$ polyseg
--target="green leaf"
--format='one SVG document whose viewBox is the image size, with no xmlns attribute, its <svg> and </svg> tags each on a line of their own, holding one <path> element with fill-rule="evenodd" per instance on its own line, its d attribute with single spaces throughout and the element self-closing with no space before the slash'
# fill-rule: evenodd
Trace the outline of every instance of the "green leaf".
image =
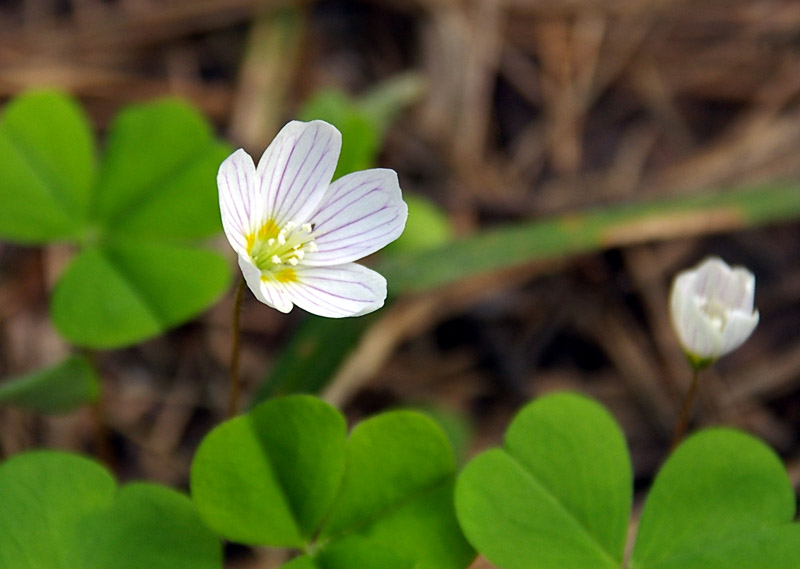
<svg viewBox="0 0 800 569">
<path fill-rule="evenodd" d="M 581 212 L 573 212 L 531 222 L 490 229 L 466 238 L 431 249 L 394 255 L 383 258 L 373 267 L 387 278 L 391 294 L 397 294 L 424 291 L 477 275 L 543 260 L 564 258 L 571 255 L 650 241 L 740 229 L 800 217 L 800 188 L 797 183 L 756 187 L 741 187 L 725 191 L 624 204 Z"/>
<path fill-rule="evenodd" d="M 24 243 L 43 243 L 48 241 L 79 238 L 82 233 L 95 172 L 94 146 L 88 121 L 78 106 L 65 95 L 48 91 L 39 91 L 21 95 L 8 104 L 0 121 L 0 236 Z"/>
<path fill-rule="evenodd" d="M 303 109 L 299 114 L 301 120 L 308 121 L 316 119 L 324 120 L 336 126 L 342 132 L 342 147 L 337 166 L 333 178 L 336 179 L 346 174 L 372 167 L 378 152 L 380 139 L 378 133 L 377 127 L 370 118 L 364 114 L 352 100 L 340 91 L 331 89 L 318 92 L 313 98 L 306 102 Z"/>
<path fill-rule="evenodd" d="M 471 461 L 459 476 L 456 492 L 458 518 L 470 543 L 497 566 L 506 569 L 582 569 L 619 568 L 621 564 L 631 504 L 631 467 L 623 435 L 613 419 L 605 409 L 591 400 L 572 394 L 555 394 L 534 401 L 520 411 L 508 429 L 503 448 L 486 451 Z"/>
<path fill-rule="evenodd" d="M 83 356 L 73 355 L 56 366 L 35 372 L 0 383 L 0 404 L 7 404 L 26 408 L 43 413 L 51 414 L 68 412 L 82 405 L 96 401 L 99 390 L 99 380 L 93 366 Z"/>
<path fill-rule="evenodd" d="M 370 119 L 382 139 L 391 124 L 403 110 L 421 98 L 426 90 L 426 83 L 422 74 L 415 72 L 406 72 L 391 77 L 372 87 L 359 98 L 358 105 L 361 112 Z"/>
<path fill-rule="evenodd" d="M 85 562 L 79 566 L 115 569 L 173 569 L 180 567 L 195 569 L 219 569 L 222 565 L 222 554 L 219 541 L 200 521 L 191 502 L 187 497 L 168 488 L 153 484 L 133 483 L 120 489 L 112 506 L 87 518 L 81 528 Z"/>
<path fill-rule="evenodd" d="M 123 111 L 112 124 L 95 194 L 93 213 L 97 221 L 109 235 L 141 237 L 148 239 L 194 239 L 215 234 L 222 229 L 215 181 L 218 167 L 230 149 L 214 140 L 210 127 L 196 111 L 180 100 L 162 100 L 156 102 L 132 106 Z"/>
<path fill-rule="evenodd" d="M 281 566 L 280 569 L 319 569 L 319 567 L 312 558 L 306 555 L 295 558 L 289 562 Z"/>
<path fill-rule="evenodd" d="M 193 461 L 191 472 L 192 497 L 201 515 L 208 525 L 225 538 L 242 543 L 300 547 L 308 543 L 334 498 L 344 470 L 345 421 L 339 412 L 321 400 L 308 396 L 293 396 L 267 402 L 253 409 L 249 414 L 227 421 L 212 431 L 202 442 Z"/>
<path fill-rule="evenodd" d="M 41 569 L 82 567 L 83 552 L 77 532 L 78 525 L 87 516 L 110 505 L 114 498 L 115 484 L 108 472 L 93 461 L 74 455 L 43 451 L 14 456 L 0 466 L 0 544 L 0 567 L 19 569 Z"/>
<path fill-rule="evenodd" d="M 442 406 L 426 406 L 418 410 L 431 418 L 440 427 L 447 437 L 455 456 L 457 464 L 462 465 L 466 462 L 466 458 L 469 450 L 470 445 L 474 437 L 474 430 L 471 421 L 466 412 L 464 412 Z"/>
<path fill-rule="evenodd" d="M 221 544 L 201 523 L 187 498 L 169 489 L 152 485 L 137 484 L 124 487 L 118 492 L 113 479 L 105 469 L 89 459 L 61 452 L 39 451 L 15 456 L 0 466 L 0 567 L 27 569 L 81 568 L 86 569 L 121 569 L 144 567 L 155 569 L 172 569 L 176 567 L 190 567 L 200 569 L 222 569 Z"/>
<path fill-rule="evenodd" d="M 383 251 L 383 255 L 406 252 L 417 252 L 440 247 L 453 240 L 454 233 L 449 220 L 439 207 L 426 198 L 406 193 L 404 199 L 408 206 L 408 217 L 404 231 L 398 239 L 388 245 Z"/>
<path fill-rule="evenodd" d="M 342 133 L 342 148 L 337 167 L 333 177 L 335 179 L 349 173 L 374 167 L 386 130 L 402 109 L 408 106 L 422 95 L 423 84 L 418 74 L 409 73 L 396 76 L 378 85 L 363 96 L 355 99 L 336 89 L 327 89 L 319 91 L 305 103 L 299 114 L 300 120 L 306 121 L 320 119 L 330 123 L 337 127 Z"/>
<path fill-rule="evenodd" d="M 795 497 L 791 482 L 780 460 L 771 449 L 749 435 L 728 429 L 711 429 L 692 436 L 679 447 L 659 472 L 643 509 L 630 569 L 796 569 L 800 561 L 800 524 L 792 523 L 795 516 Z"/>
<path fill-rule="evenodd" d="M 347 443 L 347 467 L 339 495 L 322 528 L 321 537 L 334 540 L 349 535 L 361 535 L 394 552 L 400 560 L 414 558 L 419 569 L 444 569 L 466 567 L 472 558 L 473 552 L 461 535 L 453 510 L 452 495 L 455 472 L 455 462 L 446 436 L 432 420 L 418 413 L 407 411 L 396 411 L 382 414 L 365 421 L 354 429 Z"/>
<path fill-rule="evenodd" d="M 576 395 L 550 395 L 528 405 L 517 415 L 508 431 L 504 448 L 490 450 L 478 456 L 460 474 L 455 498 L 459 519 L 470 542 L 501 569 L 544 569 L 566 567 L 577 569 L 623 568 L 622 554 L 630 505 L 630 467 L 621 433 L 604 408 Z M 727 429 L 713 429 L 694 435 L 676 450 L 658 474 L 643 511 L 629 569 L 795 569 L 800 559 L 800 524 L 795 523 L 795 492 L 778 456 L 755 438 Z"/>
<path fill-rule="evenodd" d="M 198 448 L 191 470 L 192 498 L 206 523 L 225 538 L 245 543 L 300 548 L 311 553 L 288 564 L 292 567 L 342 568 L 347 567 L 377 568 L 464 569 L 475 555 L 457 528 L 452 496 L 456 468 L 448 441 L 433 421 L 419 413 L 401 411 L 382 414 L 358 425 L 345 443 L 345 426 L 343 416 L 318 398 L 298 395 L 270 400 L 243 416 L 230 420 L 211 432 Z"/>
<path fill-rule="evenodd" d="M 62 94 L 44 91 L 22 95 L 8 105 L 0 121 L 0 236 L 30 244 L 69 239 L 85 247 L 57 282 L 51 313 L 60 331 L 75 344 L 95 348 L 117 348 L 152 337 L 195 316 L 210 305 L 226 290 L 229 280 L 229 266 L 220 256 L 191 247 L 185 242 L 212 235 L 221 229 L 215 180 L 218 166 L 230 149 L 217 141 L 204 118 L 187 104 L 173 99 L 132 106 L 121 113 L 110 127 L 107 147 L 98 171 L 95 166 L 94 148 L 89 124 L 74 101 Z"/>
<path fill-rule="evenodd" d="M 281 567 L 281 569 L 414 569 L 418 567 L 413 560 L 400 558 L 390 550 L 360 536 L 350 536 L 331 545 L 320 552 L 316 557 L 304 556 L 295 559 Z"/>
<path fill-rule="evenodd" d="M 168 327 L 183 323 L 214 302 L 228 287 L 230 276 L 229 264 L 218 254 L 200 249 L 155 243 L 120 243 L 87 248 L 72 262 L 60 279 L 53 294 L 51 312 L 55 323 L 61 333 L 74 344 L 95 348 L 111 348 L 124 346 L 155 336 Z"/>
</svg>

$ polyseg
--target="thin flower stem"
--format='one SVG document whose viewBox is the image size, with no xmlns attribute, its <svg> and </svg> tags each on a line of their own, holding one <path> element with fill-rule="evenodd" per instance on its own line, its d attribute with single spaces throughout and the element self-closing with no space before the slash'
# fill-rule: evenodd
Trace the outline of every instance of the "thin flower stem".
<svg viewBox="0 0 800 569">
<path fill-rule="evenodd" d="M 672 451 L 678 446 L 685 434 L 689 421 L 693 404 L 697 394 L 699 382 L 699 370 L 697 366 L 692 366 L 693 374 L 690 389 L 684 401 L 679 421 L 676 427 L 670 449 Z"/>
<path fill-rule="evenodd" d="M 230 366 L 230 380 L 229 397 L 227 415 L 229 419 L 237 414 L 240 395 L 239 359 L 240 349 L 240 319 L 242 298 L 245 285 L 244 279 L 240 279 L 236 291 L 233 304 L 232 329 L 231 359 Z"/>
<path fill-rule="evenodd" d="M 97 456 L 106 467 L 113 472 L 117 472 L 118 465 L 116 459 L 113 447 L 111 443 L 111 434 L 106 419 L 105 409 L 103 401 L 104 399 L 101 386 L 97 401 L 91 404 L 91 414 L 93 419 L 95 444 Z"/>
<path fill-rule="evenodd" d="M 107 468 L 113 472 L 117 472 L 118 466 L 113 446 L 111 442 L 111 433 L 106 419 L 105 398 L 105 385 L 97 364 L 97 353 L 91 350 L 85 349 L 81 352 L 94 370 L 100 380 L 98 383 L 98 391 L 96 400 L 90 404 L 90 408 L 94 432 L 94 442 L 96 455 L 99 459 Z"/>
</svg>

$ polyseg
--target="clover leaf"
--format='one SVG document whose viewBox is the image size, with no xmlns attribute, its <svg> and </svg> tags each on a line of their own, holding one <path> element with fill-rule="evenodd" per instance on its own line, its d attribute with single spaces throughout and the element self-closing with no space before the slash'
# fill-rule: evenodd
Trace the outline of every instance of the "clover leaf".
<svg viewBox="0 0 800 569">
<path fill-rule="evenodd" d="M 58 329 L 73 344 L 94 348 L 116 348 L 136 343 L 190 319 L 212 304 L 227 288 L 230 278 L 228 265 L 219 255 L 200 249 L 192 242 L 215 234 L 221 229 L 215 183 L 216 169 L 230 149 L 215 138 L 207 122 L 187 104 L 173 98 L 132 106 L 122 111 L 109 127 L 105 151 L 98 162 L 88 121 L 77 104 L 66 95 L 53 91 L 36 91 L 19 96 L 7 106 L 0 120 L 0 225 L 0 238 L 27 244 L 66 242 L 76 245 L 77 253 L 57 284 L 50 312 Z"/>
<path fill-rule="evenodd" d="M 474 553 L 464 540 L 456 522 L 452 498 L 456 466 L 446 436 L 430 418 L 410 411 L 391 411 L 363 421 L 347 438 L 344 419 L 339 412 L 319 399 L 304 395 L 272 399 L 214 429 L 202 442 L 193 461 L 191 473 L 192 499 L 205 522 L 223 538 L 244 543 L 301 549 L 308 554 L 289 563 L 287 567 L 333 569 L 341 567 L 447 569 L 466 568 Z"/>
<path fill-rule="evenodd" d="M 0 236 L 21 243 L 44 243 L 57 240 L 75 240 L 79 238 L 86 223 L 94 181 L 96 177 L 95 150 L 88 121 L 74 101 L 55 92 L 44 91 L 31 93 L 17 98 L 7 105 L 0 120 L 0 196 L 3 206 L 0 210 Z"/>
<path fill-rule="evenodd" d="M 540 399 L 524 408 L 510 424 L 503 449 L 491 449 L 473 459 L 460 475 L 456 493 L 457 513 L 468 540 L 498 567 L 511 569 L 600 568 L 619 567 L 622 560 L 631 502 L 631 468 L 623 436 L 611 417 L 602 407 L 585 398 L 569 394 L 559 394 Z"/>
<path fill-rule="evenodd" d="M 662 467 L 647 499 L 629 564 L 624 558 L 632 492 L 630 462 L 621 431 L 607 411 L 587 398 L 570 394 L 558 394 L 541 397 L 521 410 L 509 427 L 503 448 L 487 450 L 471 461 L 459 476 L 456 491 L 457 515 L 470 543 L 500 569 L 621 569 L 717 569 L 796 568 L 800 562 L 800 525 L 792 522 L 795 515 L 795 495 L 783 465 L 770 449 L 753 437 L 731 429 L 710 429 L 694 435 L 682 444 Z"/>
<path fill-rule="evenodd" d="M 756 439 L 744 433 L 729 429 L 715 428 L 698 433 L 686 440 L 667 461 L 657 476 L 644 507 L 630 567 L 634 569 L 755 569 L 793 569 L 800 566 L 800 524 L 794 523 L 796 503 L 793 487 L 784 467 L 773 451 Z"/>
<path fill-rule="evenodd" d="M 222 550 L 220 542 L 201 522 L 188 498 L 168 488 L 146 483 L 132 483 L 118 489 L 112 477 L 102 466 L 86 458 L 62 452 L 37 451 L 14 456 L 0 466 L 0 566 L 18 569 L 51 569 L 55 567 L 79 567 L 83 569 L 131 569 L 145 567 L 152 569 L 172 569 L 176 567 L 191 567 L 195 569 L 222 569 Z"/>
</svg>

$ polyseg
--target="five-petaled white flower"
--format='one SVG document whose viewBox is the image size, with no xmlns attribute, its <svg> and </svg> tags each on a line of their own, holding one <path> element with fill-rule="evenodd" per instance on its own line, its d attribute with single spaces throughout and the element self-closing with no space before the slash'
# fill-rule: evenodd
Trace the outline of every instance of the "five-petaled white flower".
<svg viewBox="0 0 800 569">
<path fill-rule="evenodd" d="M 292 121 L 283 128 L 263 154 L 256 168 L 251 157 L 242 149 L 237 150 L 221 164 L 217 177 L 221 215 L 225 233 L 236 254 L 247 285 L 259 300 L 283 312 L 289 312 L 294 305 L 321 316 L 342 317 L 363 315 L 382 307 L 386 296 L 386 281 L 379 273 L 353 262 L 378 250 L 397 238 L 404 230 L 408 209 L 402 198 L 396 173 L 388 169 L 372 169 L 349 174 L 331 183 L 341 148 L 341 135 L 335 127 L 322 121 L 303 122 Z"/>
<path fill-rule="evenodd" d="M 754 308 L 755 276 L 742 266 L 732 268 L 719 258 L 711 256 L 694 269 L 680 272 L 673 283 L 670 299 L 672 322 L 681 344 L 693 365 L 703 367 L 738 347 L 749 337 L 759 321 L 759 314 Z"/>
</svg>

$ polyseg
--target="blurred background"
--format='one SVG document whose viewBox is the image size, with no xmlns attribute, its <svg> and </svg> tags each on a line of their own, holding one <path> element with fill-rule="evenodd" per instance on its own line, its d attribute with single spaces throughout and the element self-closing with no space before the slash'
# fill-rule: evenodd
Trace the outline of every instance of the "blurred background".
<svg viewBox="0 0 800 569">
<path fill-rule="evenodd" d="M 691 204 L 696 195 L 724 195 L 736 186 L 763 188 L 763 197 L 720 211 L 630 221 L 579 254 L 557 254 L 513 262 L 499 271 L 483 271 L 425 291 L 399 295 L 323 361 L 314 350 L 326 349 L 326 336 L 299 309 L 285 316 L 260 304 L 246 293 L 243 311 L 242 375 L 249 395 L 290 391 L 292 386 L 264 388 L 289 359 L 326 375 L 313 388 L 344 409 L 353 420 L 397 405 L 426 407 L 447 425 L 463 457 L 499 442 L 512 414 L 532 396 L 565 388 L 593 396 L 610 408 L 628 436 L 639 488 L 646 488 L 665 455 L 691 374 L 669 326 L 667 298 L 673 275 L 712 254 L 753 270 L 761 321 L 750 341 L 703 374 L 693 427 L 726 423 L 763 437 L 786 460 L 796 488 L 800 481 L 800 234 L 797 210 L 755 223 L 747 208 L 770 207 L 771 187 L 800 185 L 800 4 L 791 0 L 386 0 L 351 1 L 195 0 L 4 0 L 0 2 L 0 97 L 5 101 L 31 87 L 61 87 L 81 100 L 101 136 L 110 119 L 127 104 L 173 94 L 197 105 L 224 138 L 258 156 L 279 129 L 321 91 L 335 89 L 357 100 L 388 92 L 398 107 L 385 131 L 377 163 L 398 171 L 405 194 L 422 198 L 431 220 L 413 229 L 422 247 L 500 227 L 553 219 L 581 223 L 578 212 L 662 201 Z M 146 478 L 185 488 L 190 459 L 200 437 L 224 417 L 232 298 L 232 293 L 200 318 L 135 348 L 96 354 L 105 382 L 103 410 L 121 479 Z M 59 246 L 40 249 L 0 244 L 0 365 L 3 377 L 57 363 L 69 349 L 52 329 L 47 310 L 51 284 L 72 252 Z M 0 409 L 0 449 L 5 456 L 34 446 L 94 452 L 92 411 L 47 418 L 13 409 Z M 230 567 L 274 567 L 281 561 L 278 554 L 232 549 Z"/>
</svg>

